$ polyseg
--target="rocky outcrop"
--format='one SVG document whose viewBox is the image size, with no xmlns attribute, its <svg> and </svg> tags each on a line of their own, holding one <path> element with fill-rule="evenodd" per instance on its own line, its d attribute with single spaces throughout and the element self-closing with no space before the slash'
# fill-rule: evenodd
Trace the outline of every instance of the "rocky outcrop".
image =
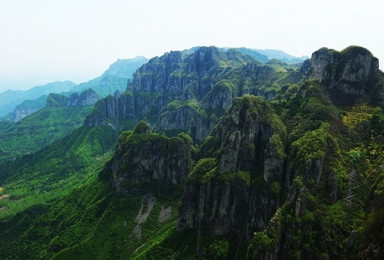
<svg viewBox="0 0 384 260">
<path fill-rule="evenodd" d="M 45 107 L 48 108 L 59 107 L 66 106 L 68 102 L 69 98 L 63 95 L 59 94 L 58 94 L 53 93 L 49 94 L 47 98 L 46 105 Z"/>
<path fill-rule="evenodd" d="M 132 78 L 132 76 L 137 69 L 138 68 L 149 60 L 143 56 L 139 56 L 134 58 L 128 59 L 119 59 L 115 62 L 109 66 L 108 70 L 104 72 L 102 76 L 112 75 L 115 76 L 123 78 Z"/>
<path fill-rule="evenodd" d="M 304 66 L 308 71 L 308 77 L 317 80 L 325 85 L 336 102 L 341 103 L 353 103 L 357 99 L 367 96 L 372 97 L 372 95 L 382 95 L 382 86 L 377 85 L 379 70 L 379 61 L 367 50 L 361 47 L 351 46 L 340 52 L 331 49 L 323 48 L 313 53 L 310 61 L 305 63 Z"/>
<path fill-rule="evenodd" d="M 23 118 L 41 109 L 42 108 L 27 108 L 23 109 L 15 109 L 13 112 L 15 116 L 14 121 L 15 122 L 17 122 Z"/>
<path fill-rule="evenodd" d="M 65 95 L 52 93 L 48 95 L 46 103 L 46 107 L 50 108 L 51 107 L 73 106 L 90 106 L 95 104 L 100 98 L 98 94 L 94 91 L 91 89 L 87 89 L 79 94 L 77 93 L 72 93 L 69 97 L 65 96 Z"/>
<path fill-rule="evenodd" d="M 92 89 L 88 89 L 80 93 L 81 94 L 75 93 L 71 94 L 69 97 L 67 105 L 70 106 L 87 106 L 94 105 L 100 98 L 98 94 L 93 90 Z"/>
<path fill-rule="evenodd" d="M 101 100 L 96 103 L 94 108 L 90 115 L 88 115 L 84 122 L 85 125 L 90 126 L 94 126 L 110 124 L 117 126 L 120 120 L 122 121 L 135 118 L 135 112 L 133 95 L 129 92 L 125 92 L 119 96 L 117 92 L 115 96 L 109 96 Z"/>
<path fill-rule="evenodd" d="M 136 192 L 140 189 L 140 185 L 154 181 L 169 185 L 178 185 L 183 183 L 184 179 L 190 171 L 192 166 L 191 147 L 191 139 L 184 135 L 172 138 L 150 132 L 149 128 L 143 121 L 139 122 L 134 131 L 127 132 L 123 132 L 120 138 L 113 157 L 105 166 L 101 175 L 111 180 L 112 184 L 116 189 L 119 194 L 124 194 Z"/>
<path fill-rule="evenodd" d="M 162 110 L 158 120 L 157 121 L 154 129 L 155 131 L 176 132 L 185 132 L 189 134 L 195 141 L 202 142 L 206 136 L 208 136 L 217 122 L 217 117 L 209 116 L 206 112 L 201 106 L 199 102 L 193 100 L 189 102 L 174 102 L 170 104 L 163 110 Z"/>
<path fill-rule="evenodd" d="M 183 198 L 183 204 L 179 210 L 178 229 L 181 230 L 191 228 L 197 228 L 201 237 L 205 238 L 214 236 L 230 234 L 235 236 L 240 240 L 249 240 L 254 231 L 264 229 L 276 209 L 276 200 L 273 199 L 269 191 L 265 189 L 258 189 L 249 187 L 246 183 L 235 179 L 234 182 L 224 182 L 218 179 L 214 179 L 203 185 L 195 181 L 189 181 L 185 187 Z"/>
<path fill-rule="evenodd" d="M 214 110 L 221 114 L 231 105 L 232 101 L 232 100 L 236 95 L 235 90 L 236 92 L 236 88 L 232 82 L 228 80 L 222 80 L 216 84 L 215 85 L 211 91 L 205 96 L 201 103 L 202 103 L 202 107 L 207 110 Z"/>
<path fill-rule="evenodd" d="M 128 92 L 132 95 L 133 101 L 129 100 L 129 106 L 133 106 L 129 113 L 119 113 L 124 100 L 107 98 L 103 109 L 98 109 L 97 116 L 85 122 L 89 124 L 105 124 L 111 120 L 128 120 L 132 113 L 136 119 L 146 118 L 152 123 L 158 122 L 155 129 L 164 131 L 173 130 L 193 131 L 192 127 L 196 129 L 206 123 L 198 123 L 194 126 L 191 122 L 192 118 L 186 118 L 179 116 L 188 113 L 185 109 L 174 109 L 170 111 L 167 107 L 169 103 L 174 101 L 187 102 L 194 100 L 201 102 L 209 117 L 214 114 L 219 118 L 231 103 L 232 98 L 237 95 L 238 82 L 219 82 L 224 78 L 235 73 L 231 70 L 240 68 L 252 62 L 256 62 L 253 58 L 233 49 L 222 51 L 215 47 L 201 47 L 193 50 L 183 51 L 173 51 L 152 59 L 138 69 L 134 74 L 132 82 L 128 87 Z M 204 127 L 202 133 L 196 133 L 197 140 L 202 140 L 211 130 L 215 122 L 211 125 Z M 181 121 L 170 124 L 164 124 L 164 119 L 158 121 L 158 116 L 164 117 L 178 117 Z M 194 122 L 202 121 L 201 118 L 195 117 Z M 128 115 L 128 119 L 118 115 Z M 114 112 L 106 108 L 114 108 Z M 186 123 L 184 119 L 188 119 Z"/>
<path fill-rule="evenodd" d="M 17 122 L 23 118 L 38 111 L 39 110 L 45 107 L 47 96 L 42 96 L 34 100 L 26 100 L 24 101 L 15 108 L 13 112 L 7 115 L 6 118 L 12 121 Z"/>
<path fill-rule="evenodd" d="M 199 228 L 199 234 L 205 237 L 231 233 L 241 240 L 249 240 L 254 231 L 263 229 L 278 206 L 277 196 L 269 189 L 270 181 L 281 181 L 283 158 L 276 152 L 277 148 L 269 148 L 267 154 L 265 154 L 266 147 L 276 145 L 270 140 L 274 134 L 284 136 L 284 128 L 270 107 L 263 99 L 252 96 L 234 99 L 232 106 L 204 143 L 202 149 L 202 156 L 210 158 L 199 161 L 187 180 L 181 206 L 179 210 L 178 229 Z M 274 169 L 272 177 L 264 174 L 264 166 L 267 157 L 269 161 L 267 171 Z M 277 160 L 276 165 L 272 165 L 272 158 Z"/>
</svg>

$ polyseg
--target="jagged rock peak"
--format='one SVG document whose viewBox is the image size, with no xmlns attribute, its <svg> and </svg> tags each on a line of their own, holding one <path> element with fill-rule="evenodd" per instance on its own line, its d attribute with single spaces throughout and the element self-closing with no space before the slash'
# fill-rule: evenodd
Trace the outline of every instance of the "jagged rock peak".
<svg viewBox="0 0 384 260">
<path fill-rule="evenodd" d="M 346 103 L 341 100 L 346 97 L 340 97 L 340 94 L 350 96 L 360 96 L 368 94 L 372 95 L 374 91 L 375 95 L 376 95 L 383 90 L 378 90 L 376 85 L 379 71 L 379 60 L 373 56 L 371 52 L 364 48 L 356 46 L 351 46 L 340 52 L 326 48 L 322 48 L 312 54 L 311 59 L 302 66 L 308 67 L 308 77 L 317 80 L 325 85 L 327 89 L 332 90 L 330 94 L 338 94 L 335 101 L 339 103 Z"/>
<path fill-rule="evenodd" d="M 182 201 L 182 205 L 179 210 L 178 229 L 198 228 L 199 236 L 206 237 L 228 234 L 235 234 L 239 240 L 248 240 L 253 231 L 263 229 L 272 215 L 277 204 L 276 199 L 268 187 L 271 182 L 281 182 L 283 170 L 285 128 L 269 104 L 260 97 L 245 95 L 244 97 L 234 99 L 233 103 L 210 135 L 204 142 L 201 149 L 202 159 L 198 162 L 187 179 Z M 239 219 L 250 220 L 241 222 L 235 221 Z"/>
<path fill-rule="evenodd" d="M 50 93 L 47 98 L 46 105 L 44 106 L 48 108 L 57 107 L 66 106 L 68 102 L 69 98 L 63 95 L 54 93 Z"/>
<path fill-rule="evenodd" d="M 79 94 L 77 93 L 73 93 L 68 97 L 64 95 L 60 94 L 52 93 L 48 95 L 46 103 L 46 107 L 50 108 L 51 107 L 73 106 L 87 106 L 94 105 L 99 99 L 100 101 L 100 97 L 95 91 L 91 89 L 87 89 Z"/>
<path fill-rule="evenodd" d="M 145 121 L 139 121 L 134 130 L 134 133 L 137 134 L 150 133 L 150 128 Z"/>
<path fill-rule="evenodd" d="M 126 91 L 117 97 L 109 95 L 105 98 L 98 101 L 95 105 L 91 113 L 87 117 L 84 122 L 84 125 L 90 126 L 94 126 L 110 124 L 117 126 L 119 119 L 130 119 L 134 118 L 135 111 L 134 108 L 134 102 L 132 92 Z"/>
<path fill-rule="evenodd" d="M 70 106 L 83 106 L 94 105 L 100 98 L 100 97 L 95 91 L 91 89 L 87 89 L 79 94 L 78 93 L 74 93 L 70 95 L 67 105 Z"/>
<path fill-rule="evenodd" d="M 136 69 L 137 68 L 148 61 L 148 59 L 142 56 L 139 56 L 134 58 L 128 59 L 119 59 L 115 62 L 109 66 L 108 70 L 104 72 L 103 76 L 111 75 L 124 78 L 132 78 L 132 76 Z"/>
<path fill-rule="evenodd" d="M 185 178 L 192 168 L 192 139 L 184 134 L 181 134 L 177 137 L 169 138 L 163 135 L 150 132 L 149 127 L 144 121 L 140 121 L 137 125 L 134 131 L 128 131 L 121 134 L 113 157 L 105 166 L 101 174 L 102 178 L 110 179 L 118 194 L 124 194 L 137 192 L 140 188 L 140 184 L 155 182 L 160 182 L 167 185 L 178 185 L 183 183 Z"/>
<path fill-rule="evenodd" d="M 264 170 L 264 175 L 265 180 L 279 179 L 281 172 L 277 172 L 273 169 L 264 169 L 265 165 L 268 160 L 278 156 L 277 150 L 284 149 L 269 141 L 275 135 L 280 144 L 285 135 L 285 127 L 267 102 L 260 97 L 246 95 L 240 98 L 235 98 L 232 105 L 228 110 L 226 114 L 221 121 L 213 131 L 211 135 L 214 140 L 220 140 L 220 149 L 221 153 L 218 156 L 218 172 L 223 173 L 227 173 L 242 170 Z M 266 148 L 270 150 L 269 157 L 263 158 L 269 153 L 263 154 Z M 209 150 L 203 145 L 202 150 Z M 283 166 L 279 164 L 280 169 Z"/>
</svg>

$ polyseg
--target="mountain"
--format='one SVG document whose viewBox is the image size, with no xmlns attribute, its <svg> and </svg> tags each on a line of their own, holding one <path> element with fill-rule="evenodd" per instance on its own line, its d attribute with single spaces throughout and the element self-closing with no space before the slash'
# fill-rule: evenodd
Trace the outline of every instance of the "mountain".
<svg viewBox="0 0 384 260">
<path fill-rule="evenodd" d="M 36 99 L 32 100 L 26 100 L 16 106 L 13 112 L 9 113 L 1 119 L 3 120 L 1 121 L 8 120 L 16 122 L 29 115 L 39 110 L 45 106 L 47 95 L 43 95 Z"/>
<path fill-rule="evenodd" d="M 34 87 L 28 90 L 8 90 L 0 94 L 0 116 L 3 116 L 10 112 L 14 110 L 16 106 L 26 100 L 32 100 L 40 97 L 43 95 L 47 95 L 50 93 L 57 93 L 66 92 L 73 88 L 76 84 L 70 81 L 66 81 L 62 82 L 55 82 L 51 83 L 41 86 Z"/>
<path fill-rule="evenodd" d="M 0 117 L 5 116 L 1 119 L 4 120 L 9 119 L 13 121 L 17 121 L 26 116 L 35 112 L 44 107 L 47 95 L 51 93 L 55 93 L 69 95 L 70 93 L 79 92 L 92 88 L 99 95 L 103 97 L 108 95 L 112 95 L 117 91 L 124 92 L 127 86 L 127 81 L 132 78 L 132 76 L 136 69 L 148 60 L 144 57 L 139 56 L 131 59 L 121 59 L 110 65 L 110 67 L 99 77 L 84 83 L 77 85 L 71 81 L 49 83 L 47 85 L 35 87 L 26 91 L 17 91 L 9 90 L 0 94 L 0 106 Z"/>
<path fill-rule="evenodd" d="M 0 161 L 12 159 L 19 156 L 32 153 L 40 149 L 70 133 L 73 130 L 82 125 L 83 120 L 91 110 L 93 105 L 99 100 L 99 96 L 92 89 L 81 92 L 81 94 L 75 93 L 71 94 L 70 97 L 58 94 L 50 94 L 48 95 L 45 107 L 15 123 L 8 121 L 0 122 L 0 146 L 4 152 L 0 156 Z"/>
<path fill-rule="evenodd" d="M 78 85 L 73 87 L 72 90 L 78 92 L 87 89 L 91 88 L 99 94 L 100 96 L 105 97 L 114 93 L 117 91 L 121 93 L 125 91 L 129 80 L 132 79 L 132 76 L 137 69 L 142 65 L 148 61 L 145 57 L 140 56 L 135 58 L 129 59 L 119 59 L 108 68 L 101 76 L 84 83 Z"/>
<path fill-rule="evenodd" d="M 287 88 L 292 87 L 295 80 L 299 80 L 302 75 L 299 68 L 282 63 L 278 66 L 262 64 L 251 56 L 242 53 L 236 49 L 231 49 L 224 51 L 214 47 L 201 47 L 192 52 L 188 51 L 182 52 L 175 51 L 152 59 L 137 70 L 132 81 L 126 92 L 119 97 L 111 97 L 103 100 L 96 104 L 93 113 L 87 117 L 85 124 L 90 126 L 111 124 L 117 126 L 125 120 L 132 119 L 140 120 L 146 118 L 150 123 L 154 124 L 157 131 L 176 132 L 182 131 L 191 133 L 194 140 L 202 141 L 209 133 L 217 122 L 217 120 L 229 106 L 233 97 L 249 94 L 260 95 L 268 99 L 272 99 L 283 93 L 283 86 Z"/>
<path fill-rule="evenodd" d="M 378 61 L 367 49 L 352 46 L 340 52 L 324 48 L 313 53 L 311 58 L 299 65 L 291 65 L 275 60 L 262 64 L 254 58 L 237 50 L 223 50 L 213 47 L 202 47 L 186 52 L 172 52 L 152 59 L 138 69 L 126 91 L 120 95 L 110 96 L 98 101 L 81 126 L 68 135 L 34 153 L 0 165 L 0 256 L 4 259 L 86 259 L 336 259 L 380 259 L 384 257 L 383 223 L 384 215 L 383 134 L 384 74 L 378 68 Z M 68 97 L 51 95 L 53 109 L 68 106 Z"/>
<path fill-rule="evenodd" d="M 110 75 L 119 77 L 123 78 L 127 78 L 131 79 L 136 70 L 142 65 L 146 63 L 148 59 L 142 56 L 139 56 L 134 58 L 128 59 L 119 59 L 115 62 L 109 66 L 108 70 L 105 71 L 102 76 Z"/>
<path fill-rule="evenodd" d="M 250 49 L 242 47 L 240 48 L 236 48 L 236 50 L 237 50 L 244 54 L 251 56 L 261 63 L 265 63 L 269 61 L 270 59 L 270 58 L 258 51 L 253 49 Z M 222 48 L 222 50 L 226 51 L 231 48 Z"/>
<path fill-rule="evenodd" d="M 276 59 L 286 63 L 289 64 L 301 63 L 308 58 L 307 56 L 297 57 L 290 55 L 284 52 L 285 51 L 270 49 L 255 49 L 253 50 L 265 56 L 269 59 Z"/>
</svg>

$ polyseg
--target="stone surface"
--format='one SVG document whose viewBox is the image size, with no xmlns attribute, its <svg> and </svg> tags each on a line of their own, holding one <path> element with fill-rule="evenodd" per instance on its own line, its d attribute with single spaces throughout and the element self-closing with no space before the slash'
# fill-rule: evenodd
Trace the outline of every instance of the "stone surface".
<svg viewBox="0 0 384 260">
<path fill-rule="evenodd" d="M 121 135 L 113 157 L 104 167 L 103 174 L 109 177 L 118 194 L 125 194 L 135 192 L 140 188 L 140 184 L 149 183 L 154 181 L 169 185 L 178 185 L 183 183 L 185 178 L 190 171 L 192 166 L 191 147 L 190 140 L 180 137 L 170 138 L 161 135 L 143 131 L 145 123 L 140 122 L 134 132 L 126 132 Z"/>
<path fill-rule="evenodd" d="M 260 98 L 248 96 L 234 100 L 232 106 L 214 129 L 210 137 L 213 140 L 218 140 L 216 150 L 220 151 L 217 157 L 217 165 L 216 174 L 208 180 L 191 176 L 187 181 L 185 187 L 182 206 L 179 210 L 178 229 L 197 228 L 203 237 L 232 233 L 242 240 L 249 240 L 254 231 L 263 229 L 275 211 L 278 204 L 276 199 L 267 187 L 263 173 L 265 156 L 264 152 L 277 125 L 272 121 L 273 113 L 272 109 Z M 268 154 L 270 168 L 276 169 L 277 172 L 282 173 L 282 159 L 276 154 L 274 149 L 270 149 Z M 202 149 L 202 154 L 209 157 L 209 143 L 204 143 Z M 270 179 L 281 181 L 282 175 Z M 272 158 L 276 158 L 276 165 L 272 165 Z M 258 185 L 252 185 L 254 181 Z M 247 175 L 251 179 L 247 180 Z"/>
</svg>

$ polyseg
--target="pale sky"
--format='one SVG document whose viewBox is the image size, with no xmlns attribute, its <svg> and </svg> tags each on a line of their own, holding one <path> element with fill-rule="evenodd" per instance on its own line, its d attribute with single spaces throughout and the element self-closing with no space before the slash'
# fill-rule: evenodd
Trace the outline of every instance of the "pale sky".
<svg viewBox="0 0 384 260">
<path fill-rule="evenodd" d="M 324 0 L 320 1 L 300 0 L 134 0 L 0 0 L 0 92 L 10 88 L 27 88 L 58 80 L 71 80 L 77 83 L 89 80 L 100 75 L 112 63 L 120 58 L 129 58 L 141 55 L 151 58 L 172 50 L 182 50 L 197 46 L 240 47 L 267 49 L 279 49 L 295 56 L 309 55 L 321 47 L 326 47 L 341 50 L 350 45 L 359 45 L 365 47 L 384 62 L 384 3 L 378 0 Z"/>
</svg>

